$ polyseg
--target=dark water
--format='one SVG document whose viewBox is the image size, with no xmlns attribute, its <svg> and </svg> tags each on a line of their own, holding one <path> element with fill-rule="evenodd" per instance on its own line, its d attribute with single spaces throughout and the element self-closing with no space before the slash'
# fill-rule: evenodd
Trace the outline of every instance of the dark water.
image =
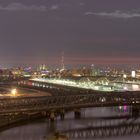
<svg viewBox="0 0 140 140">
<path fill-rule="evenodd" d="M 71 112 L 67 114 L 66 113 L 65 120 L 63 121 L 58 118 L 57 119 L 54 123 L 50 123 L 47 119 L 43 121 L 39 120 L 41 121 L 34 123 L 16 127 L 12 128 L 9 129 L 0 133 L 0 140 L 42 140 L 47 139 L 48 136 L 55 131 L 59 131 L 62 132 L 66 130 L 72 129 L 85 128 L 91 126 L 98 126 L 105 123 L 106 125 L 110 124 L 110 121 L 107 121 L 105 122 L 95 118 L 102 117 L 103 117 L 127 115 L 130 114 L 130 110 L 132 110 L 128 107 L 121 107 L 117 108 L 115 107 L 113 108 L 92 108 L 82 109 L 81 112 L 81 119 L 78 120 L 74 119 L 74 114 L 75 113 Z M 140 139 L 140 135 L 134 135 L 132 136 L 115 137 L 107 138 L 98 138 L 95 140 L 109 140 L 107 139 L 114 140 L 138 140 Z M 91 139 L 83 139 L 79 138 L 81 139 L 69 139 L 72 140 L 93 140 Z M 120 123 L 120 120 L 116 120 L 118 121 L 112 121 L 111 123 L 116 123 L 116 124 Z"/>
</svg>

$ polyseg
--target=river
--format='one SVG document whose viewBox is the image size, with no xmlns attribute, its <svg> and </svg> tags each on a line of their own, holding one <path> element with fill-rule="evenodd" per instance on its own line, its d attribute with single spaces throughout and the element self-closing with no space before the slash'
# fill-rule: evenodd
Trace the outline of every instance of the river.
<svg viewBox="0 0 140 140">
<path fill-rule="evenodd" d="M 61 120 L 58 116 L 57 121 L 56 119 L 54 123 L 49 123 L 51 122 L 46 119 L 47 120 L 39 120 L 36 122 L 15 127 L 7 129 L 7 130 L 1 132 L 0 135 L 0 140 L 45 140 L 43 139 L 48 140 L 47 137 L 53 133 L 54 131 L 61 132 L 65 131 L 66 130 L 78 129 L 85 128 L 93 126 L 105 125 L 104 124 L 108 125 L 112 123 L 116 123 L 117 124 L 121 122 L 122 121 L 121 119 L 119 120 L 113 121 L 115 120 L 110 121 L 110 119 L 105 119 L 109 117 L 123 116 L 128 115 L 131 113 L 130 109 L 132 108 L 124 106 L 126 107 L 112 107 L 92 108 L 82 109 L 81 112 L 81 118 L 79 119 L 74 119 L 74 113 L 72 112 L 67 113 L 64 120 Z M 121 140 L 138 140 L 140 139 L 140 135 L 138 134 L 136 135 L 128 136 L 124 136 L 105 138 L 96 138 L 96 140 Z M 69 140 L 91 140 L 94 138 L 72 138 Z M 103 117 L 104 118 L 103 120 L 99 119 L 99 118 Z"/>
</svg>

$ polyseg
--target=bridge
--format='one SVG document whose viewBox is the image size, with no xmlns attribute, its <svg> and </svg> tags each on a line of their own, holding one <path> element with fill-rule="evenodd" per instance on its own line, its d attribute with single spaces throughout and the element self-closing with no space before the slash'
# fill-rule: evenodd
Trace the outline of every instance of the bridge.
<svg viewBox="0 0 140 140">
<path fill-rule="evenodd" d="M 60 85 L 69 87 L 73 87 L 83 89 L 99 91 L 104 91 L 108 92 L 115 91 L 140 91 L 140 83 L 139 79 L 135 78 L 131 78 L 117 77 L 82 77 L 79 79 L 69 79 L 57 78 L 35 78 L 31 79 L 28 81 L 23 81 L 19 82 L 19 85 L 26 85 L 36 87 L 40 87 L 47 88 L 49 84 L 56 85 Z"/>
<path fill-rule="evenodd" d="M 140 94 L 137 92 L 114 92 L 110 92 L 109 93 L 105 93 L 85 94 L 70 95 L 60 96 L 53 96 L 45 97 L 47 96 L 39 97 L 13 97 L 4 99 L 0 99 L 0 114 L 7 113 L 26 112 L 32 112 L 51 111 L 64 110 L 75 109 L 91 107 L 100 107 L 117 106 L 130 105 L 135 106 L 139 106 L 140 104 Z"/>
</svg>

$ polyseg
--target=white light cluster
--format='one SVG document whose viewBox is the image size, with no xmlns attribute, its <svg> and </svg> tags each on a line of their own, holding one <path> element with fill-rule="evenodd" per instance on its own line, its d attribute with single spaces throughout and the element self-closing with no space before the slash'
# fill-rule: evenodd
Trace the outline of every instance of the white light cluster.
<svg viewBox="0 0 140 140">
<path fill-rule="evenodd" d="M 30 79 L 33 81 L 45 83 L 55 84 L 68 86 L 72 87 L 76 87 L 86 89 L 90 89 L 100 91 L 136 91 L 140 90 L 139 86 L 136 83 L 128 82 L 126 84 L 122 83 L 109 83 L 105 82 L 101 84 L 97 84 L 96 82 L 90 81 L 77 81 L 68 79 L 64 79 L 50 78 L 52 79 L 47 78 L 43 79 L 45 78 L 33 78 L 35 79 Z M 36 83 L 35 85 L 34 83 L 31 85 L 41 87 L 47 87 L 47 85 Z"/>
<path fill-rule="evenodd" d="M 108 86 L 109 87 L 105 86 L 108 84 L 106 82 L 105 85 L 97 85 L 93 82 L 90 81 L 86 82 L 77 82 L 73 80 L 65 79 L 55 79 L 57 78 L 51 79 L 36 78 L 35 78 L 30 80 L 34 81 L 43 82 L 47 83 L 56 84 L 68 86 L 81 88 L 86 89 L 98 90 L 103 91 L 112 91 L 112 88 Z"/>
<path fill-rule="evenodd" d="M 137 72 L 133 71 L 131 73 L 132 78 L 135 78 L 136 77 L 136 73 Z"/>
</svg>

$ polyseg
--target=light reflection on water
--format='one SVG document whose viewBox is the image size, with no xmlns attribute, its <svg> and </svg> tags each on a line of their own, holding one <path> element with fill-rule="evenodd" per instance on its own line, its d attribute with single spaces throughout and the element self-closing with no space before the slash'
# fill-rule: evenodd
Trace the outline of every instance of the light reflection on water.
<svg viewBox="0 0 140 140">
<path fill-rule="evenodd" d="M 64 121 L 61 121 L 58 117 L 57 120 L 52 124 L 50 124 L 47 120 L 41 121 L 34 123 L 16 127 L 14 128 L 9 129 L 0 133 L 0 140 L 44 140 L 44 136 L 46 136 L 46 137 L 55 131 L 61 131 L 66 129 L 70 129 L 86 127 L 90 126 L 91 124 L 98 125 L 98 121 L 97 121 L 92 118 L 101 117 L 116 116 L 116 115 L 120 116 L 121 115 L 126 115 L 130 114 L 130 110 L 132 110 L 128 107 L 124 106 L 125 107 L 116 107 L 108 108 L 104 107 L 100 108 L 92 108 L 82 109 L 81 114 L 81 119 L 79 120 L 75 120 L 74 117 L 74 113 L 72 112 L 67 113 Z M 129 140 L 133 139 L 134 140 L 138 140 L 140 139 L 140 135 L 136 135 L 138 136 L 128 136 L 113 138 L 107 138 L 95 139 L 98 140 L 102 140 L 100 139 L 109 140 L 107 139 L 114 140 Z M 77 140 L 82 140 L 80 139 L 74 139 Z M 92 140 L 90 139 L 85 139 L 88 140 Z"/>
</svg>

